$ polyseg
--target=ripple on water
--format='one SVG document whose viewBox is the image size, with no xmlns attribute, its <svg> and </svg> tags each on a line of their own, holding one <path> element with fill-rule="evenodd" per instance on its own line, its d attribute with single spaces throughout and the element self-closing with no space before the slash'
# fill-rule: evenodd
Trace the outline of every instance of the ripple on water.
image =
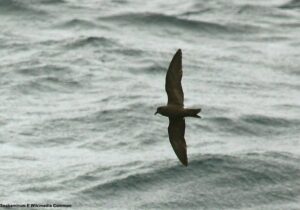
<svg viewBox="0 0 300 210">
<path fill-rule="evenodd" d="M 131 201 L 128 205 L 155 207 L 161 208 L 165 206 L 174 207 L 190 205 L 195 206 L 204 205 L 211 208 L 224 207 L 225 204 L 228 208 L 240 208 L 251 204 L 256 206 L 278 202 L 296 201 L 300 188 L 286 189 L 283 185 L 293 185 L 298 182 L 297 178 L 300 169 L 297 165 L 298 159 L 288 154 L 279 155 L 274 153 L 253 153 L 249 154 L 232 156 L 228 155 L 198 155 L 191 158 L 190 167 L 184 170 L 176 165 L 172 166 L 151 166 L 152 170 L 141 172 L 136 168 L 136 173 L 114 178 L 106 182 L 97 184 L 79 192 L 82 197 L 97 197 L 102 206 L 109 205 L 113 206 L 117 204 L 113 198 L 118 197 L 118 201 L 126 200 L 127 196 L 137 196 L 141 199 Z M 184 187 L 185 191 L 179 198 L 173 199 L 175 193 L 170 193 L 170 190 L 174 192 Z M 141 196 L 149 193 L 153 195 L 150 197 Z M 187 202 L 181 203 L 181 198 Z M 243 203 L 237 201 L 242 198 Z M 106 200 L 110 199 L 110 205 Z M 226 202 L 229 200 L 233 201 L 230 203 Z M 201 192 L 197 189 L 201 187 Z M 158 192 L 157 196 L 154 192 Z"/>
</svg>

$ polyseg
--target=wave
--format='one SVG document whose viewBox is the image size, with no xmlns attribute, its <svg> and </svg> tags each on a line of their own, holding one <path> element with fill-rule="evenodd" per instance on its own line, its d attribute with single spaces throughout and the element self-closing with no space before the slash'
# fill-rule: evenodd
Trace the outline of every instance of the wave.
<svg viewBox="0 0 300 210">
<path fill-rule="evenodd" d="M 67 2 L 64 0 L 39 0 L 36 2 L 43 4 L 63 4 Z"/>
<path fill-rule="evenodd" d="M 277 8 L 269 6 L 255 5 L 251 5 L 246 4 L 246 5 L 240 5 L 237 11 L 237 15 L 247 15 L 252 16 L 254 15 L 258 17 L 260 16 L 264 17 L 268 16 L 272 18 L 287 18 L 290 16 Z"/>
<path fill-rule="evenodd" d="M 26 9 L 23 4 L 13 0 L 1 0 L 0 3 L 0 8 L 2 9 L 6 8 L 5 9 L 15 10 Z"/>
<path fill-rule="evenodd" d="M 18 74 L 19 73 L 26 76 L 38 76 L 51 75 L 55 76 L 60 77 L 63 75 L 65 75 L 71 73 L 72 71 L 69 67 L 50 64 L 44 64 L 35 66 L 28 67 L 24 67 L 18 70 Z"/>
<path fill-rule="evenodd" d="M 54 27 L 59 28 L 74 28 L 79 27 L 77 28 L 81 27 L 80 28 L 88 29 L 97 27 L 97 25 L 93 22 L 89 20 L 80 19 L 76 18 L 69 20 L 59 24 Z"/>
<path fill-rule="evenodd" d="M 141 56 L 144 52 L 143 50 L 134 48 L 131 48 L 127 46 L 119 46 L 121 47 L 116 49 L 110 50 L 114 53 L 118 54 L 122 54 L 126 56 L 132 56 L 136 58 L 137 56 Z"/>
<path fill-rule="evenodd" d="M 280 6 L 279 8 L 286 9 L 295 9 L 300 8 L 300 0 L 293 0 Z"/>
<path fill-rule="evenodd" d="M 104 109 L 95 113 L 94 113 L 89 117 L 91 120 L 105 125 L 106 126 L 101 128 L 105 130 L 109 127 L 110 128 L 114 128 L 116 129 L 111 129 L 117 132 L 124 132 L 129 128 L 135 127 L 144 123 L 145 123 L 145 121 L 149 116 L 149 115 L 145 115 L 145 110 L 147 110 L 147 105 L 143 104 L 142 106 L 139 102 L 139 104 L 128 104 L 125 108 L 123 107 L 115 107 L 107 109 Z M 150 109 L 153 107 L 148 107 L 148 111 L 151 110 L 151 114 L 150 116 L 153 115 L 154 110 Z M 126 123 L 122 123 L 123 120 L 126 119 Z M 115 103 L 112 100 L 111 104 Z"/>
<path fill-rule="evenodd" d="M 257 5 L 253 5 L 245 4 L 247 5 L 243 5 L 238 8 L 237 13 L 240 14 L 244 14 L 244 13 L 252 15 L 255 14 L 264 13 L 270 9 L 272 8 L 268 7 L 265 7 Z"/>
<path fill-rule="evenodd" d="M 296 201 L 300 188 L 298 184 L 300 169 L 298 164 L 299 158 L 287 153 L 282 153 L 270 152 L 268 153 L 253 153 L 238 155 L 197 155 L 192 157 L 188 168 L 184 168 L 177 165 L 169 166 L 165 163 L 161 164 L 148 165 L 149 170 L 145 172 L 140 172 L 136 169 L 134 174 L 115 179 L 86 188 L 80 191 L 80 196 L 101 199 L 101 201 L 118 197 L 118 200 L 126 197 L 128 192 L 138 195 L 143 200 L 143 194 L 159 192 L 165 191 L 163 199 L 158 198 L 163 194 L 157 195 L 153 194 L 155 202 L 151 202 L 151 198 L 142 202 L 143 207 L 149 207 L 155 205 L 162 207 L 166 205 L 172 206 L 176 204 L 187 206 L 194 205 L 213 205 L 209 207 L 224 207 L 224 205 L 237 208 L 243 205 L 249 206 L 254 204 L 259 205 L 270 204 L 275 202 Z M 181 199 L 185 200 L 184 204 L 180 204 Z M 284 186 L 294 186 L 288 189 Z M 177 201 L 173 200 L 175 195 Z M 243 202 L 236 202 L 239 200 Z"/>
<path fill-rule="evenodd" d="M 166 68 L 166 67 L 161 65 L 154 61 L 148 61 L 145 59 L 144 59 L 139 63 L 141 64 L 136 65 L 132 67 L 131 67 L 130 71 L 134 73 L 140 73 L 145 74 L 143 73 L 152 74 L 159 74 L 163 73 L 165 74 L 167 69 Z"/>
<path fill-rule="evenodd" d="M 111 47 L 117 44 L 114 40 L 105 37 L 89 36 L 87 37 L 81 37 L 66 44 L 65 47 L 73 49 L 74 48 L 78 48 L 86 46 L 98 47 L 101 46 L 107 47 Z"/>
<path fill-rule="evenodd" d="M 22 156 L 12 155 L 8 155 L 6 156 L 1 156 L 1 158 L 9 160 L 25 161 L 38 161 L 38 158 L 31 156 Z"/>
<path fill-rule="evenodd" d="M 245 122 L 252 124 L 255 124 L 260 126 L 264 126 L 281 127 L 289 127 L 298 124 L 300 124 L 300 121 L 296 119 L 287 119 L 276 117 L 271 117 L 260 115 L 245 115 L 240 118 L 240 119 Z"/>
<path fill-rule="evenodd" d="M 81 87 L 81 83 L 78 81 L 71 78 L 59 78 L 55 76 L 44 76 L 46 77 L 37 78 L 26 81 L 21 84 L 16 85 L 13 89 L 21 93 L 26 94 L 40 93 L 47 92 L 54 92 L 69 93 L 74 91 L 74 88 L 78 88 Z"/>
<path fill-rule="evenodd" d="M 97 18 L 100 20 L 126 22 L 129 24 L 141 25 L 147 25 L 147 27 L 151 25 L 163 27 L 176 27 L 189 30 L 209 32 L 221 32 L 225 33 L 240 32 L 237 28 L 226 26 L 216 23 L 201 21 L 181 18 L 174 16 L 162 14 L 154 13 L 127 13 L 125 14 L 117 15 L 113 15 L 101 17 Z"/>
<path fill-rule="evenodd" d="M 227 132 L 236 135 L 265 136 L 274 135 L 279 133 L 290 132 L 289 128 L 295 128 L 300 126 L 300 121 L 297 119 L 293 119 L 276 117 L 272 117 L 261 115 L 243 115 L 237 118 L 219 117 L 206 118 L 202 125 L 206 121 L 208 122 L 206 126 L 210 127 L 210 130 L 222 132 Z"/>
<path fill-rule="evenodd" d="M 61 191 L 63 188 L 63 186 L 59 186 L 54 184 L 55 183 L 50 183 L 52 184 L 35 186 L 28 187 L 24 189 L 20 190 L 20 192 L 29 193 L 27 192 L 36 193 L 42 193 L 57 192 Z"/>
<path fill-rule="evenodd" d="M 16 12 L 19 14 L 25 14 L 23 13 L 30 15 L 43 15 L 47 14 L 45 11 L 39 10 L 29 6 L 22 1 L 8 0 L 1 0 L 0 3 L 0 9 L 1 13 L 6 15 L 9 14 L 15 14 L 12 12 Z"/>
<path fill-rule="evenodd" d="M 166 69 L 167 71 L 166 67 L 159 64 L 154 64 L 150 65 L 145 66 L 147 67 L 142 68 L 142 70 L 148 73 L 152 73 L 150 74 L 157 73 L 166 73 Z"/>
<path fill-rule="evenodd" d="M 294 109 L 295 110 L 300 111 L 300 105 L 294 104 L 284 103 L 286 104 L 278 104 L 273 106 L 276 108 L 277 108 L 285 110 L 289 110 L 289 111 Z"/>
<path fill-rule="evenodd" d="M 32 66 L 28 63 L 21 64 L 25 66 L 20 68 L 21 69 L 17 69 L 17 73 L 24 77 L 28 77 L 18 84 L 13 87 L 16 91 L 26 94 L 44 92 L 71 92 L 75 89 L 81 87 L 81 81 L 78 80 L 71 77 L 73 71 L 70 67 L 62 65 L 46 64 L 40 64 L 40 62 L 36 62 L 38 63 Z"/>
</svg>

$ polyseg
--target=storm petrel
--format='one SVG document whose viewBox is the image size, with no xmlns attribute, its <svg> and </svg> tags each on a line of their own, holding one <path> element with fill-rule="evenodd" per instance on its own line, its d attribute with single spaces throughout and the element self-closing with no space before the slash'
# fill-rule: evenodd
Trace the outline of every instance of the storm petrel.
<svg viewBox="0 0 300 210">
<path fill-rule="evenodd" d="M 200 107 L 199 109 L 184 108 L 184 94 L 182 88 L 181 82 L 182 78 L 182 54 L 181 49 L 178 49 L 173 58 L 169 66 L 166 76 L 165 90 L 166 90 L 168 97 L 168 102 L 166 106 L 161 106 L 157 108 L 156 114 L 158 113 L 164 116 L 169 117 L 169 125 L 168 129 L 169 139 L 174 151 L 178 158 L 184 166 L 188 166 L 188 160 L 187 155 L 186 144 L 184 136 L 185 132 L 185 117 L 192 117 L 201 118 L 197 114 L 201 111 Z"/>
</svg>

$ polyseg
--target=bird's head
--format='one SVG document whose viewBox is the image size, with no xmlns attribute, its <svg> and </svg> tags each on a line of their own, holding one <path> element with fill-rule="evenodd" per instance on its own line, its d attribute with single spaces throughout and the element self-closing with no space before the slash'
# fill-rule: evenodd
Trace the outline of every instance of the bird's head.
<svg viewBox="0 0 300 210">
<path fill-rule="evenodd" d="M 161 114 L 162 107 L 158 107 L 155 113 L 155 116 L 157 113 Z"/>
</svg>

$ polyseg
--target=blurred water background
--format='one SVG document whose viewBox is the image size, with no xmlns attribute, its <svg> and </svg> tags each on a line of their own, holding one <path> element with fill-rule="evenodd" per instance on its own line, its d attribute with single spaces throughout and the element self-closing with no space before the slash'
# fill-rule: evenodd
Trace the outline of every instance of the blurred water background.
<svg viewBox="0 0 300 210">
<path fill-rule="evenodd" d="M 300 0 L 274 0 L 266 1 L 250 0 L 174 1 L 102 0 L 0 0 L 0 203 L 64 203 L 80 209 L 278 209 L 300 209 L 300 142 Z M 186 138 L 188 147 L 189 167 L 182 167 L 170 145 L 167 132 L 168 118 L 153 116 L 157 106 L 165 104 L 167 99 L 164 87 L 166 71 L 172 57 L 179 47 L 183 52 L 183 85 L 186 107 L 202 107 L 202 119 L 186 119 Z"/>
</svg>

